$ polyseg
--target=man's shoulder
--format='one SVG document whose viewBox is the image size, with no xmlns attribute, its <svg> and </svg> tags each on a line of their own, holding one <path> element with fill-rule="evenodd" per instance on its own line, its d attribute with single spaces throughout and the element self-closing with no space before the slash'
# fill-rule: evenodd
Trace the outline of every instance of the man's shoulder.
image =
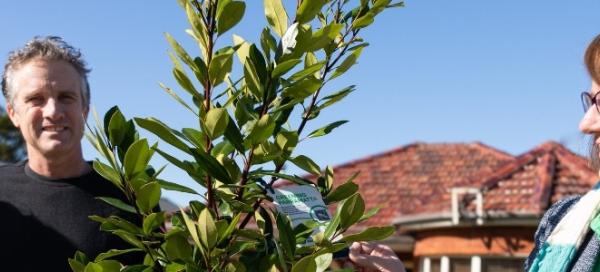
<svg viewBox="0 0 600 272">
<path fill-rule="evenodd" d="M 14 163 L 8 162 L 0 162 L 0 182 L 3 181 L 12 176 L 18 175 L 23 173 L 25 162 L 24 163 L 23 161 Z"/>
</svg>

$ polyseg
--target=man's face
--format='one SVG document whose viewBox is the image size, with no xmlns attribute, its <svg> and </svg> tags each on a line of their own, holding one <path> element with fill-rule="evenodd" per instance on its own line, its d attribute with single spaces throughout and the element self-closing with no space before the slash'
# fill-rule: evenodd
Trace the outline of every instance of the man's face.
<svg viewBox="0 0 600 272">
<path fill-rule="evenodd" d="M 30 158 L 39 157 L 49 159 L 59 156 L 69 157 L 73 155 L 81 154 L 81 146 L 80 141 L 83 135 L 84 123 L 88 110 L 82 103 L 81 88 L 82 80 L 78 73 L 68 62 L 34 59 L 18 67 L 12 74 L 12 89 L 14 93 L 13 103 L 7 105 L 7 111 L 11 120 L 15 126 L 19 128 L 27 144 L 27 151 Z"/>
</svg>

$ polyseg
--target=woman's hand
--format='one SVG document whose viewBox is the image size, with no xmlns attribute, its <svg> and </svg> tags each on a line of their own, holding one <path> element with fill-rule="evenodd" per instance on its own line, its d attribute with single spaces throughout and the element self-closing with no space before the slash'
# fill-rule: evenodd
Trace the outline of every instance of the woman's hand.
<svg viewBox="0 0 600 272">
<path fill-rule="evenodd" d="M 390 247 L 380 244 L 364 242 L 356 242 L 351 245 L 350 249 L 349 258 L 354 266 L 360 271 L 366 271 L 368 272 L 373 271 L 396 272 L 405 272 L 404 265 Z"/>
</svg>

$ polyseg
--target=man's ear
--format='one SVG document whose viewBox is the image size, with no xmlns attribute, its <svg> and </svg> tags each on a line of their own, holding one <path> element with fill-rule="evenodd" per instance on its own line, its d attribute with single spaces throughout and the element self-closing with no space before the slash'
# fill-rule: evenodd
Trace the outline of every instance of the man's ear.
<svg viewBox="0 0 600 272">
<path fill-rule="evenodd" d="M 6 104 L 6 109 L 8 116 L 15 127 L 19 128 L 19 116 L 15 111 L 15 110 L 10 102 Z"/>
<path fill-rule="evenodd" d="M 84 106 L 83 109 L 83 119 L 85 123 L 87 120 L 88 115 L 89 111 L 89 106 Z"/>
</svg>

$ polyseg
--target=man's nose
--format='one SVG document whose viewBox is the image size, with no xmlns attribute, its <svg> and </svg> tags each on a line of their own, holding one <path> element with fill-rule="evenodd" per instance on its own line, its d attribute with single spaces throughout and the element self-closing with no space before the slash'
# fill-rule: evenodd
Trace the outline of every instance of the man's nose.
<svg viewBox="0 0 600 272">
<path fill-rule="evenodd" d="M 589 108 L 581 120 L 579 126 L 580 131 L 586 134 L 596 134 L 600 133 L 600 111 L 599 113 L 597 109 L 594 104 L 593 106 Z"/>
<path fill-rule="evenodd" d="M 51 98 L 46 101 L 46 102 L 43 109 L 44 116 L 45 118 L 56 119 L 62 117 L 63 113 L 63 111 L 60 105 L 60 103 L 58 103 L 56 99 Z"/>
</svg>

